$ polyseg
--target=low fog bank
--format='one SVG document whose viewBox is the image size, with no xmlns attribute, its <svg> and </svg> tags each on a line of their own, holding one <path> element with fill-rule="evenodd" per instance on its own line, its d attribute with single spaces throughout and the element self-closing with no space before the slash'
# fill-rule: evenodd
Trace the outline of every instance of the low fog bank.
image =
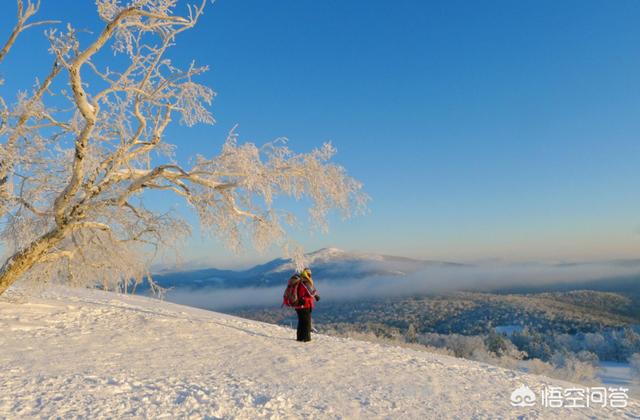
<svg viewBox="0 0 640 420">
<path fill-rule="evenodd" d="M 326 300 L 354 300 L 366 298 L 402 297 L 430 294 L 438 294 L 459 291 L 493 291 L 518 287 L 535 287 L 587 282 L 597 280 L 617 278 L 640 274 L 640 267 L 635 265 L 590 263 L 578 265 L 548 265 L 536 264 L 477 266 L 432 267 L 404 276 L 374 276 L 353 280 L 348 278 L 325 280 L 317 277 L 316 284 L 322 298 Z M 223 289 L 193 289 L 181 288 L 170 290 L 166 296 L 167 300 L 177 303 L 215 310 L 223 310 L 251 306 L 279 307 L 281 303 L 283 291 L 287 281 L 286 275 L 280 287 Z"/>
</svg>

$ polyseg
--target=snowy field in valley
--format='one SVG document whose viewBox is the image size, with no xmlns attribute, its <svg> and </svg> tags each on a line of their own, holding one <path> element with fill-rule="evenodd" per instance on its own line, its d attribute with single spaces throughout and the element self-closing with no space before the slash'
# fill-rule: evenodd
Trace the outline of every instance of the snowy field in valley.
<svg viewBox="0 0 640 420">
<path fill-rule="evenodd" d="M 29 296 L 11 290 L 0 298 L 0 418 L 58 417 L 65 418 L 301 418 L 513 418 L 639 418 L 640 402 L 630 399 L 626 408 L 544 408 L 539 400 L 533 407 L 512 407 L 510 394 L 524 383 L 539 396 L 543 388 L 552 385 L 568 388 L 571 384 L 474 362 L 420 351 L 319 335 L 309 344 L 294 341 L 295 332 L 286 328 L 145 298 L 95 291 L 61 288 Z"/>
</svg>

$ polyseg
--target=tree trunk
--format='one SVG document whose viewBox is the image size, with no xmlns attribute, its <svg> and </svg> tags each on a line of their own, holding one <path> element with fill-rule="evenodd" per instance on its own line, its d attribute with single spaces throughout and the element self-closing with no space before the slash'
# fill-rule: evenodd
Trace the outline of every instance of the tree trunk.
<svg viewBox="0 0 640 420">
<path fill-rule="evenodd" d="M 16 281 L 26 272 L 36 264 L 50 249 L 61 241 L 64 236 L 64 232 L 60 228 L 55 228 L 36 240 L 26 248 L 10 257 L 0 269 L 0 296 Z"/>
</svg>

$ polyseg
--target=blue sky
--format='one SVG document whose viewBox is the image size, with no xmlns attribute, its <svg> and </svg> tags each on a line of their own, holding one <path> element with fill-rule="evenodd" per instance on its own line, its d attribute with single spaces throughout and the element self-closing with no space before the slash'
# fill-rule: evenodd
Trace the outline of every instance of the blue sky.
<svg viewBox="0 0 640 420">
<path fill-rule="evenodd" d="M 217 151 L 229 128 L 238 123 L 241 139 L 261 143 L 286 135 L 295 151 L 307 151 L 330 139 L 338 149 L 337 161 L 363 182 L 372 200 L 369 215 L 345 222 L 333 220 L 329 234 L 311 234 L 303 228 L 292 236 L 310 250 L 326 246 L 435 259 L 466 260 L 497 258 L 512 260 L 600 259 L 637 256 L 640 248 L 640 60 L 640 3 L 636 1 L 459 1 L 217 0 L 206 12 L 198 27 L 182 36 L 171 55 L 181 63 L 193 59 L 212 68 L 202 80 L 218 93 L 212 109 L 217 122 L 216 127 L 172 128 L 170 141 L 178 145 L 180 158 Z M 8 83 L 30 84 L 34 75 L 10 63 L 49 64 L 41 29 L 34 29 L 19 40 L 14 56 L 7 59 L 1 69 Z M 261 256 L 249 250 L 243 256 L 233 256 L 211 239 L 202 239 L 197 233 L 186 248 L 185 257 L 224 266 L 248 264 L 278 255 L 277 249 Z M 69 20 L 77 27 L 97 30 L 100 26 L 92 1 L 43 0 L 41 17 Z M 6 2 L 0 21 L 2 29 L 12 24 L 13 2 Z"/>
</svg>

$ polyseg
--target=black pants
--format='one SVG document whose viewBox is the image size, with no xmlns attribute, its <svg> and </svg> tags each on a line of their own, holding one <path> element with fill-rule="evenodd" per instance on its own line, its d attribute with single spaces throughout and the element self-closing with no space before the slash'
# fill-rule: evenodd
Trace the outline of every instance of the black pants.
<svg viewBox="0 0 640 420">
<path fill-rule="evenodd" d="M 297 334 L 297 341 L 311 341 L 311 308 L 305 308 L 303 309 L 295 309 L 298 317 Z"/>
</svg>

